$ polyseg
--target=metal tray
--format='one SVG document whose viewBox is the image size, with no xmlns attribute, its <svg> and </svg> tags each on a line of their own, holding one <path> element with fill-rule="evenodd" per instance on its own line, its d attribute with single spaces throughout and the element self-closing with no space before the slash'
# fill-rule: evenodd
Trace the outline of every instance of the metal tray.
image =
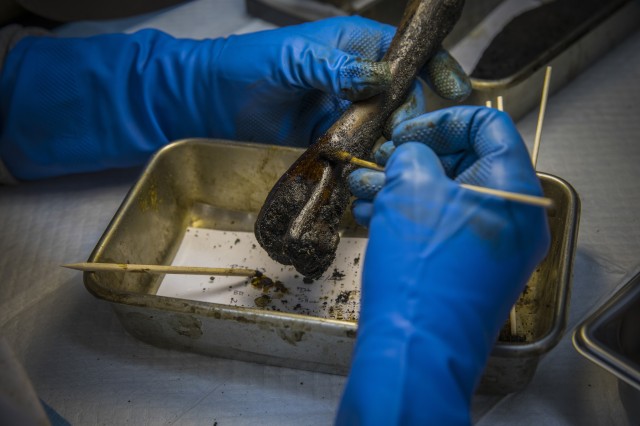
<svg viewBox="0 0 640 426">
<path fill-rule="evenodd" d="M 620 398 L 627 413 L 631 424 L 640 425 L 640 274 L 638 274 L 599 309 L 577 327 L 573 336 L 573 342 L 576 349 L 587 358 L 615 375 L 618 379 Z"/>
<path fill-rule="evenodd" d="M 588 66 L 613 48 L 628 35 L 637 30 L 640 19 L 640 3 L 636 0 L 610 0 L 598 13 L 583 22 L 581 26 L 563 38 L 518 71 L 506 78 L 491 80 L 472 78 L 473 93 L 463 104 L 484 106 L 487 100 L 495 101 L 498 96 L 503 96 L 506 111 L 517 120 L 539 105 L 546 66 L 553 66 L 553 75 L 550 86 L 550 93 L 554 93 L 576 77 Z M 372 19 L 392 24 L 398 24 L 407 1 L 387 0 L 245 0 L 248 12 L 253 15 L 280 25 L 288 25 L 340 15 L 358 14 Z M 463 14 L 455 28 L 445 41 L 444 46 L 449 49 L 467 36 L 473 37 L 473 29 L 504 0 L 477 0 L 466 2 Z M 431 109 L 439 109 L 454 105 L 453 101 L 446 101 L 427 90 L 427 101 Z"/>
<path fill-rule="evenodd" d="M 92 253 L 89 261 L 100 262 L 170 264 L 188 227 L 252 231 L 253 221 L 240 218 L 254 218 L 275 181 L 303 151 L 299 149 L 213 140 L 185 140 L 168 145 L 155 155 L 136 184 L 132 188 Z M 175 298 L 157 295 L 161 277 L 144 274 L 127 274 L 120 272 L 87 273 L 83 274 L 85 286 L 95 296 L 110 302 L 126 330 L 139 339 L 154 345 L 221 357 L 337 374 L 347 374 L 357 329 L 356 322 L 305 315 Z M 497 342 L 480 388 L 481 392 L 507 393 L 520 389 L 529 382 L 542 355 L 553 348 L 562 336 L 566 321 L 568 300 L 579 215 L 579 200 L 571 186 L 557 177 L 539 173 L 546 195 L 555 200 L 556 208 L 549 211 L 552 239 L 551 250 L 529 282 L 527 290 L 518 304 L 518 322 L 528 340 L 522 343 Z M 344 221 L 343 236 L 366 237 L 366 230 L 355 225 L 348 212 Z M 216 211 L 237 212 L 230 216 L 217 216 Z"/>
<path fill-rule="evenodd" d="M 495 103 L 496 96 L 503 96 L 506 110 L 513 119 L 517 120 L 533 109 L 540 105 L 540 100 L 546 66 L 553 66 L 553 72 L 550 84 L 550 94 L 556 92 L 580 74 L 584 69 L 611 50 L 627 36 L 638 29 L 638 22 L 640 22 L 640 4 L 635 0 L 611 0 L 597 15 L 586 21 L 577 29 L 562 39 L 558 40 L 555 45 L 513 74 L 503 79 L 487 80 L 472 78 L 473 93 L 462 103 L 472 105 L 485 105 L 486 101 L 491 100 Z M 428 106 L 434 109 L 439 109 L 454 105 L 453 102 L 446 101 L 427 91 Z"/>
</svg>

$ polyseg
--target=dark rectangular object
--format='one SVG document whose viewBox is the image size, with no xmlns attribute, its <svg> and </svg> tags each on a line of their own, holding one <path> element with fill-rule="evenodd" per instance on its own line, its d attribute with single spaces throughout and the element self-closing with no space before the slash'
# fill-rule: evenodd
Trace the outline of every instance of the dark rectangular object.
<svg viewBox="0 0 640 426">
<path fill-rule="evenodd" d="M 640 425 L 640 274 L 638 274 L 608 301 L 587 319 L 578 326 L 573 336 L 574 345 L 579 352 L 587 358 L 615 375 L 618 379 L 620 398 L 627 413 L 631 424 Z"/>
</svg>

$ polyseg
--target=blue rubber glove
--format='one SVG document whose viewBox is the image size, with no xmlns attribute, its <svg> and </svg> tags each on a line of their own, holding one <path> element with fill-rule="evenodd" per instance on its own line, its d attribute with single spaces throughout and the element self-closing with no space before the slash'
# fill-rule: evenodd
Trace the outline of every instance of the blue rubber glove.
<svg viewBox="0 0 640 426">
<path fill-rule="evenodd" d="M 193 40 L 177 39 L 156 30 L 145 30 L 131 35 L 113 34 L 80 39 L 74 38 L 29 37 L 22 40 L 12 49 L 6 59 L 0 80 L 0 111 L 2 119 L 0 138 L 0 157 L 18 179 L 34 179 L 63 174 L 142 164 L 154 152 L 169 141 L 190 137 L 210 137 L 299 146 L 306 146 L 324 132 L 347 108 L 350 100 L 363 99 L 384 90 L 389 81 L 388 64 L 371 62 L 381 60 L 395 32 L 393 27 L 357 17 L 344 17 L 274 30 L 213 40 Z M 425 70 L 441 93 L 452 98 L 464 97 L 470 90 L 466 76 L 449 55 L 441 51 Z"/>
<path fill-rule="evenodd" d="M 351 370 L 338 413 L 337 424 L 364 424 L 469 425 L 471 399 L 492 348 L 513 304 L 520 294 L 534 269 L 547 252 L 550 240 L 546 214 L 543 209 L 469 191 L 458 184 L 462 181 L 508 191 L 540 195 L 541 189 L 523 141 L 508 116 L 496 110 L 472 107 L 458 107 L 427 114 L 401 124 L 393 130 L 393 140 L 397 146 L 385 167 L 386 180 L 373 200 L 359 200 L 355 210 L 359 221 L 370 225 L 370 237 L 365 256 L 360 320 Z M 359 172 L 351 183 L 353 190 L 369 187 L 370 181 L 355 182 Z M 364 175 L 365 181 L 378 173 Z"/>
</svg>

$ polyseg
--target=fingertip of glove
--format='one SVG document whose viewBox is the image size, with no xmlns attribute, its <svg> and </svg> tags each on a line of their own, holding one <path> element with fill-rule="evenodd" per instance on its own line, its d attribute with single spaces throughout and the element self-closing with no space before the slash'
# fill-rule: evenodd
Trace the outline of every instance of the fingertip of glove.
<svg viewBox="0 0 640 426">
<path fill-rule="evenodd" d="M 388 160 L 393 153 L 396 147 L 392 141 L 387 141 L 378 148 L 374 153 L 374 161 L 381 166 L 385 166 Z"/>
<path fill-rule="evenodd" d="M 467 98 L 472 92 L 472 85 L 470 79 L 459 64 L 449 53 L 444 50 L 439 50 L 426 65 L 426 79 L 432 90 L 442 98 L 458 102 L 460 102 Z"/>
<path fill-rule="evenodd" d="M 442 166 L 436 154 L 431 149 L 421 142 L 410 141 L 397 146 L 389 160 L 387 166 L 388 174 L 392 180 L 398 173 L 402 175 L 407 174 L 417 176 L 424 171 L 431 168 L 436 167 L 441 170 Z"/>
<path fill-rule="evenodd" d="M 366 200 L 372 200 L 375 196 L 385 184 L 385 174 L 382 172 L 365 169 L 357 169 L 348 175 L 347 182 L 351 193 L 358 198 Z"/>
<path fill-rule="evenodd" d="M 361 200 L 355 200 L 351 206 L 351 212 L 356 222 L 361 226 L 368 228 L 370 224 L 371 219 L 373 212 L 373 203 L 369 201 Z"/>
<path fill-rule="evenodd" d="M 392 81 L 392 77 L 389 64 L 386 62 L 377 62 L 369 61 L 358 58 L 353 58 L 345 63 L 341 68 L 339 73 L 340 83 L 340 91 L 339 96 L 350 101 L 357 101 L 369 98 L 387 89 Z"/>
</svg>

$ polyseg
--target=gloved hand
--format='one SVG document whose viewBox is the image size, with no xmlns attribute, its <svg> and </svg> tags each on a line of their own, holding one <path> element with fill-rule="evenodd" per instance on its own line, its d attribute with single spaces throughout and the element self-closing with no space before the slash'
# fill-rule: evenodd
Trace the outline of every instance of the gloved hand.
<svg viewBox="0 0 640 426">
<path fill-rule="evenodd" d="M 356 191 L 383 183 L 374 200 L 359 200 L 353 209 L 360 223 L 369 223 L 369 241 L 365 256 L 360 319 L 351 370 L 338 413 L 337 424 L 380 424 L 469 425 L 471 398 L 499 332 L 534 269 L 548 250 L 550 239 L 546 215 L 543 209 L 469 191 L 458 184 L 462 182 L 539 196 L 541 188 L 522 140 L 508 116 L 496 110 L 473 107 L 459 107 L 437 111 L 402 123 L 394 129 L 392 137 L 397 147 L 389 159 L 384 172 L 355 173 L 350 186 Z M 376 183 L 381 174 L 384 181 Z"/>
<path fill-rule="evenodd" d="M 0 112 L 2 116 L 2 131 L 0 135 L 0 157 L 18 179 L 33 179 L 62 174 L 142 164 L 150 154 L 169 141 L 190 137 L 211 137 L 300 146 L 306 146 L 324 132 L 349 105 L 349 100 L 365 98 L 383 90 L 389 81 L 388 64 L 371 62 L 381 59 L 395 31 L 393 27 L 356 17 L 344 17 L 275 30 L 211 40 L 179 40 L 156 30 L 145 30 L 131 35 L 113 34 L 81 39 L 73 38 L 29 37 L 20 41 L 8 54 L 0 80 Z M 425 70 L 441 93 L 453 98 L 464 97 L 470 90 L 468 80 L 457 64 L 442 51 Z"/>
</svg>

